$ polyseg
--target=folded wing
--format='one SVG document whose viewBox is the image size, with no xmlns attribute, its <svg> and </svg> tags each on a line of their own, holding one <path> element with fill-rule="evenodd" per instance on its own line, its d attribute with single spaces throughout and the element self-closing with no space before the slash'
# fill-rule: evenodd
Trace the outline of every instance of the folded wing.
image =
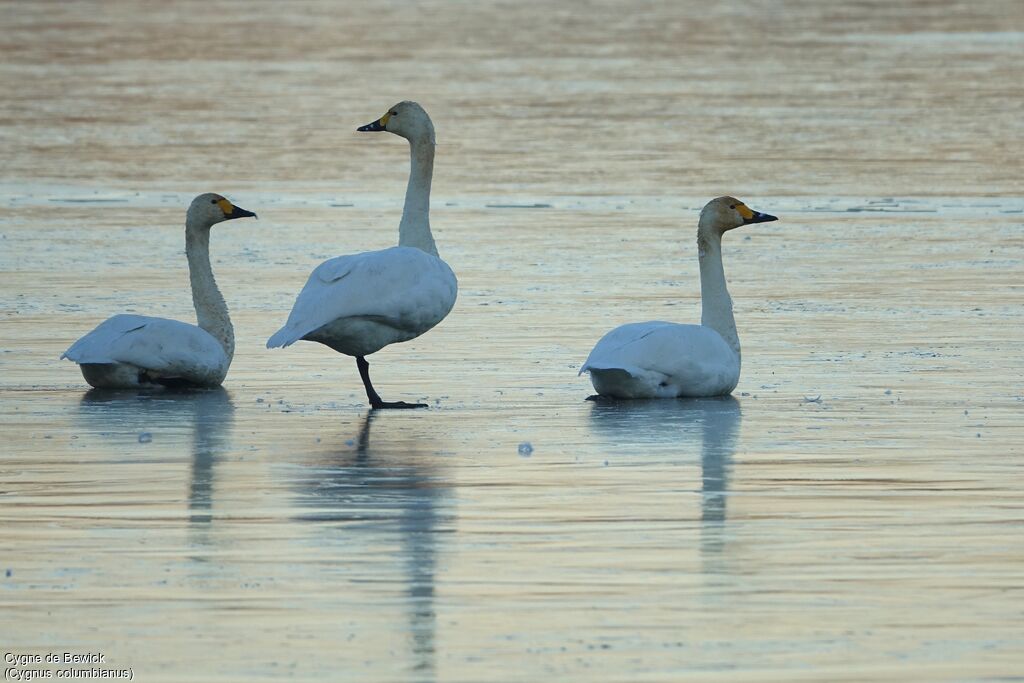
<svg viewBox="0 0 1024 683">
<path fill-rule="evenodd" d="M 407 247 L 393 247 L 388 249 L 339 257 L 326 261 L 315 269 L 297 298 L 286 324 L 267 341 L 268 348 L 288 346 L 326 325 L 341 319 L 363 317 L 383 321 L 396 328 L 424 332 L 442 320 L 454 305 L 457 293 L 457 282 L 454 274 L 444 261 L 419 249 Z"/>
<path fill-rule="evenodd" d="M 597 343 L 580 371 L 621 370 L 633 376 L 654 379 L 702 392 L 707 386 L 726 385 L 739 373 L 739 359 L 721 336 L 711 328 L 698 325 L 684 325 L 660 321 L 651 321 L 623 325 L 610 331 Z"/>
<path fill-rule="evenodd" d="M 218 342 L 208 333 L 194 325 L 169 319 L 126 314 L 111 317 L 74 343 L 62 356 L 80 364 L 97 364 L 126 363 L 167 376 L 218 374 L 228 361 L 225 352 Z"/>
</svg>

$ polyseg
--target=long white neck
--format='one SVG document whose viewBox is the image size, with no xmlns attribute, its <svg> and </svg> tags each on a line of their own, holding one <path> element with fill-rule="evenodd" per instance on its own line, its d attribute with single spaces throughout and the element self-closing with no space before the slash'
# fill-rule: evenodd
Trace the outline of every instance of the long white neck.
<svg viewBox="0 0 1024 683">
<path fill-rule="evenodd" d="M 411 166 L 404 207 L 399 229 L 399 245 L 418 248 L 434 256 L 438 254 L 429 223 L 429 204 L 435 146 L 433 140 L 425 138 L 417 140 L 410 140 Z"/>
<path fill-rule="evenodd" d="M 210 232 L 208 228 L 201 229 L 187 223 L 186 228 L 186 250 L 193 301 L 199 327 L 213 336 L 223 347 L 229 361 L 233 358 L 235 343 L 233 327 L 230 320 L 226 303 L 214 279 L 209 256 L 209 242 Z"/>
<path fill-rule="evenodd" d="M 698 231 L 698 244 L 702 306 L 701 324 L 719 333 L 739 357 L 740 353 L 740 346 L 735 324 L 731 299 L 727 289 L 722 259 L 721 244 L 721 236 L 715 233 Z"/>
</svg>

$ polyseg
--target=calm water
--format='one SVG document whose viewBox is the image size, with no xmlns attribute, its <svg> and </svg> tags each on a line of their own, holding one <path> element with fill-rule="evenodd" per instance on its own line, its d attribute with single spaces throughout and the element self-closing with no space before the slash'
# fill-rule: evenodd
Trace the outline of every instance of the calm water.
<svg viewBox="0 0 1024 683">
<path fill-rule="evenodd" d="M 460 3 L 4 3 L 0 17 L 0 208 L 0 646 L 5 653 L 104 652 L 107 667 L 132 667 L 138 681 L 367 680 L 1021 681 L 1024 608 L 1024 338 L 1024 212 L 1018 142 L 1024 133 L 1024 12 L 1018 2 L 865 4 L 833 3 Z M 460 299 L 449 319 L 423 337 L 372 356 L 375 383 L 386 400 L 425 400 L 430 411 L 368 414 L 353 360 L 313 345 L 264 350 L 311 268 L 325 257 L 394 244 L 408 164 L 402 140 L 353 132 L 403 97 L 423 102 L 439 129 L 432 220 L 440 251 L 460 277 Z M 739 387 L 730 399 L 599 404 L 577 369 L 604 330 L 635 319 L 699 320 L 695 225 L 701 204 L 729 192 L 782 220 L 729 233 L 724 254 L 745 359 Z M 223 391 L 148 395 L 91 392 L 61 351 L 106 316 L 127 311 L 192 319 L 181 228 L 186 202 L 201 191 L 222 191 L 261 219 L 216 227 L 213 262 L 240 339 Z"/>
</svg>

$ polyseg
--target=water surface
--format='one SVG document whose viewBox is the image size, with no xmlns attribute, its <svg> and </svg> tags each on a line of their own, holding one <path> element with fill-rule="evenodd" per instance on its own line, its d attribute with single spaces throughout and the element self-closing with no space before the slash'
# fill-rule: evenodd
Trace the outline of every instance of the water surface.
<svg viewBox="0 0 1024 683">
<path fill-rule="evenodd" d="M 1024 16 L 1015 1 L 977 4 L 703 3 L 353 3 L 151 5 L 10 3 L 3 8 L 0 122 L 0 431 L 0 644 L 7 652 L 100 651 L 144 681 L 361 680 L 750 680 L 1016 680 L 1024 666 L 1021 471 L 1024 447 L 1021 327 L 1024 203 L 1020 198 Z M 369 414 L 353 360 L 311 344 L 267 352 L 262 345 L 283 321 L 309 270 L 325 257 L 394 244 L 408 162 L 401 140 L 353 132 L 403 97 L 422 101 L 439 129 L 432 220 L 439 249 L 461 280 L 457 308 L 435 331 L 371 357 L 375 382 L 385 399 L 428 401 L 429 411 Z M 699 291 L 694 236 L 698 208 L 725 192 L 781 219 L 728 234 L 724 258 L 743 348 L 743 375 L 732 398 L 601 404 L 577 370 L 595 341 L 615 324 L 643 319 L 699 320 Z M 192 319 L 181 230 L 186 202 L 201 191 L 220 191 L 261 217 L 215 228 L 213 262 L 239 334 L 235 361 L 222 391 L 152 395 L 88 391 L 75 365 L 57 359 L 73 340 L 116 311 Z"/>
</svg>

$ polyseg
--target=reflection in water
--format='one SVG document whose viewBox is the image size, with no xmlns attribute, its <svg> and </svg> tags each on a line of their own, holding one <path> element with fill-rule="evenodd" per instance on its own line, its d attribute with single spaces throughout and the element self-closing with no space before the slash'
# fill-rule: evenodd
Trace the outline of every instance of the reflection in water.
<svg viewBox="0 0 1024 683">
<path fill-rule="evenodd" d="M 218 453 L 227 448 L 227 439 L 233 420 L 234 407 L 229 394 L 223 387 L 205 390 L 145 392 L 92 389 L 84 394 L 79 404 L 80 415 L 91 427 L 102 434 L 139 440 L 154 430 L 173 432 L 191 433 L 191 468 L 188 493 L 190 521 L 194 526 L 208 525 L 212 518 L 212 507 L 214 468 Z"/>
<path fill-rule="evenodd" d="M 370 543 L 387 542 L 387 532 L 396 529 L 400 537 L 402 565 L 405 577 L 412 665 L 419 681 L 435 681 L 435 571 L 439 525 L 444 521 L 437 508 L 448 491 L 436 484 L 436 474 L 430 467 L 416 463 L 429 461 L 425 453 L 417 453 L 417 444 L 400 443 L 388 449 L 371 447 L 371 426 L 379 414 L 371 409 L 363 419 L 354 443 L 355 449 L 320 455 L 314 475 L 303 480 L 301 504 L 314 507 L 317 511 L 299 517 L 306 521 L 347 523 L 341 530 L 344 534 L 365 533 Z"/>
<path fill-rule="evenodd" d="M 701 491 L 702 551 L 706 560 L 721 554 L 724 543 L 723 538 L 729 477 L 741 419 L 740 402 L 732 396 L 697 399 L 618 401 L 595 400 L 589 417 L 595 432 L 614 442 L 617 449 L 645 454 L 652 445 L 699 446 L 701 455 L 702 485 Z M 706 566 L 707 571 L 718 571 L 715 566 Z"/>
</svg>

